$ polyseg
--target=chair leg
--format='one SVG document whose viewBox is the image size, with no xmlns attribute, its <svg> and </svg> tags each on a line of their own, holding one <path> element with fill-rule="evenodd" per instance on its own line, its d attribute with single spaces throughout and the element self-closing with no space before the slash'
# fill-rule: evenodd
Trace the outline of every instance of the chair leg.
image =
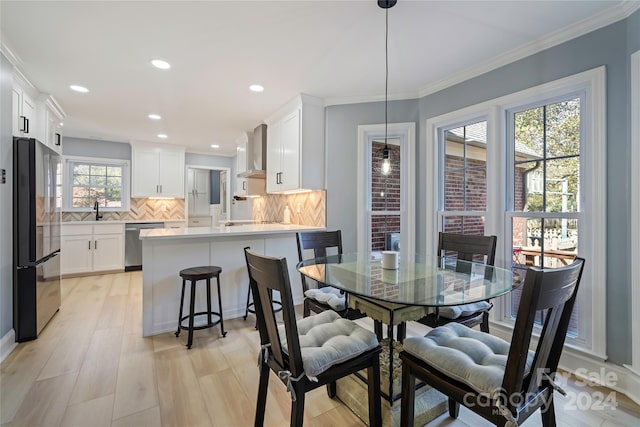
<svg viewBox="0 0 640 427">
<path fill-rule="evenodd" d="M 266 363 L 262 363 L 260 369 L 260 373 L 258 395 L 256 407 L 255 420 L 255 427 L 262 427 L 264 423 L 267 395 L 268 385 L 269 381 L 270 369 Z"/>
<path fill-rule="evenodd" d="M 308 300 L 305 298 L 303 302 L 303 317 L 309 317 L 310 315 L 310 306 Z"/>
<path fill-rule="evenodd" d="M 406 322 L 401 322 L 401 323 L 397 325 L 396 339 L 401 343 L 403 343 L 403 342 L 406 337 Z"/>
<path fill-rule="evenodd" d="M 175 331 L 175 337 L 179 337 L 181 329 L 181 321 L 183 309 L 184 300 L 185 288 L 185 279 L 183 279 L 182 282 L 182 287 L 180 304 L 178 320 L 178 325 L 176 333 Z"/>
<path fill-rule="evenodd" d="M 190 308 L 189 323 L 188 338 L 187 345 L 188 349 L 191 349 L 193 339 L 194 327 L 195 300 L 196 292 L 196 282 L 192 280 L 191 283 L 191 291 Z"/>
<path fill-rule="evenodd" d="M 292 401 L 291 416 L 290 427 L 302 427 L 304 420 L 304 413 L 305 395 L 303 387 L 296 387 L 294 384 L 294 388 L 296 395 L 296 400 Z"/>
<path fill-rule="evenodd" d="M 487 333 L 489 333 L 489 313 L 488 311 L 484 311 L 482 317 L 482 322 L 480 326 L 481 331 Z"/>
<path fill-rule="evenodd" d="M 458 417 L 459 413 L 459 403 L 450 397 L 448 400 L 448 405 L 449 413 L 450 417 L 455 419 Z"/>
<path fill-rule="evenodd" d="M 414 427 L 414 416 L 415 394 L 415 376 L 412 375 L 406 362 L 403 362 L 402 367 L 402 385 L 401 408 L 401 420 L 400 427 Z"/>
<path fill-rule="evenodd" d="M 372 364 L 367 368 L 368 388 L 369 419 L 369 427 L 382 427 L 381 403 L 380 386 L 380 377 L 379 354 L 373 356 Z"/>
<path fill-rule="evenodd" d="M 326 385 L 328 397 L 332 399 L 335 398 L 336 394 L 336 382 L 334 381 L 332 382 L 326 384 Z"/>
<path fill-rule="evenodd" d="M 382 324 L 380 321 L 376 320 L 374 320 L 374 333 L 375 333 L 378 340 L 379 341 L 381 341 L 383 338 L 382 328 Z"/>
<path fill-rule="evenodd" d="M 243 320 L 246 320 L 248 316 L 249 312 L 250 298 L 251 288 L 250 284 L 248 287 L 246 304 L 245 313 L 243 317 Z"/>
<path fill-rule="evenodd" d="M 224 328 L 223 313 L 221 298 L 221 293 L 220 280 L 218 275 L 217 278 L 217 287 L 218 299 L 220 318 L 220 323 L 221 333 L 223 337 L 226 337 L 227 333 Z"/>
<path fill-rule="evenodd" d="M 553 398 L 553 391 L 549 391 L 548 402 L 545 406 L 544 405 L 541 409 L 542 423 L 543 427 L 556 427 L 555 412 Z"/>
</svg>

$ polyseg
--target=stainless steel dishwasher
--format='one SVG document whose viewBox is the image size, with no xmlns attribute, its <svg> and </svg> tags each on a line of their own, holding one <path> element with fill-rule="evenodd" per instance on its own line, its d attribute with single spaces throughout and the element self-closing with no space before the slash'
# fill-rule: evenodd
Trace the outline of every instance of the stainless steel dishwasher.
<svg viewBox="0 0 640 427">
<path fill-rule="evenodd" d="M 142 242 L 139 238 L 140 230 L 145 229 L 164 228 L 164 222 L 149 222 L 147 223 L 127 223 L 125 227 L 125 271 L 142 270 Z"/>
</svg>

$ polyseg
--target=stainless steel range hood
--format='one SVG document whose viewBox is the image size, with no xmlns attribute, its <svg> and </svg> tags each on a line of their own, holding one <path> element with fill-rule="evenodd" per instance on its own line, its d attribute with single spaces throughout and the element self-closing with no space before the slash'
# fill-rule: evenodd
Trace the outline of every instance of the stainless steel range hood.
<svg viewBox="0 0 640 427">
<path fill-rule="evenodd" d="M 253 134 L 253 140 L 247 144 L 247 168 L 245 172 L 238 174 L 238 177 L 247 178 L 260 178 L 264 179 L 266 177 L 267 139 L 267 124 L 261 124 L 254 129 Z"/>
</svg>

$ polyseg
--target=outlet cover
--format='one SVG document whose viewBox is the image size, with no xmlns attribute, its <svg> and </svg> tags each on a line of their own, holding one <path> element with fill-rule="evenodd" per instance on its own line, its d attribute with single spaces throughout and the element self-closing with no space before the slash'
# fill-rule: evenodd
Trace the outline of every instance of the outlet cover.
<svg viewBox="0 0 640 427">
<path fill-rule="evenodd" d="M 6 184 L 6 169 L 1 169 L 1 174 L 0 183 L 2 184 Z"/>
</svg>

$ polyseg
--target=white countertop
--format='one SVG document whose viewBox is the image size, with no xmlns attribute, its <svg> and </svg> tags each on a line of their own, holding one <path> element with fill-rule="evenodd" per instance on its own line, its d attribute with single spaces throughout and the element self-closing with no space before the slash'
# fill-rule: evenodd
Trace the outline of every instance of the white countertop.
<svg viewBox="0 0 640 427">
<path fill-rule="evenodd" d="M 210 237 L 275 234 L 325 230 L 325 228 L 302 225 L 288 224 L 241 224 L 243 225 L 223 226 L 201 227 L 171 228 L 157 229 L 145 229 L 140 231 L 140 239 L 170 239 Z"/>
</svg>

